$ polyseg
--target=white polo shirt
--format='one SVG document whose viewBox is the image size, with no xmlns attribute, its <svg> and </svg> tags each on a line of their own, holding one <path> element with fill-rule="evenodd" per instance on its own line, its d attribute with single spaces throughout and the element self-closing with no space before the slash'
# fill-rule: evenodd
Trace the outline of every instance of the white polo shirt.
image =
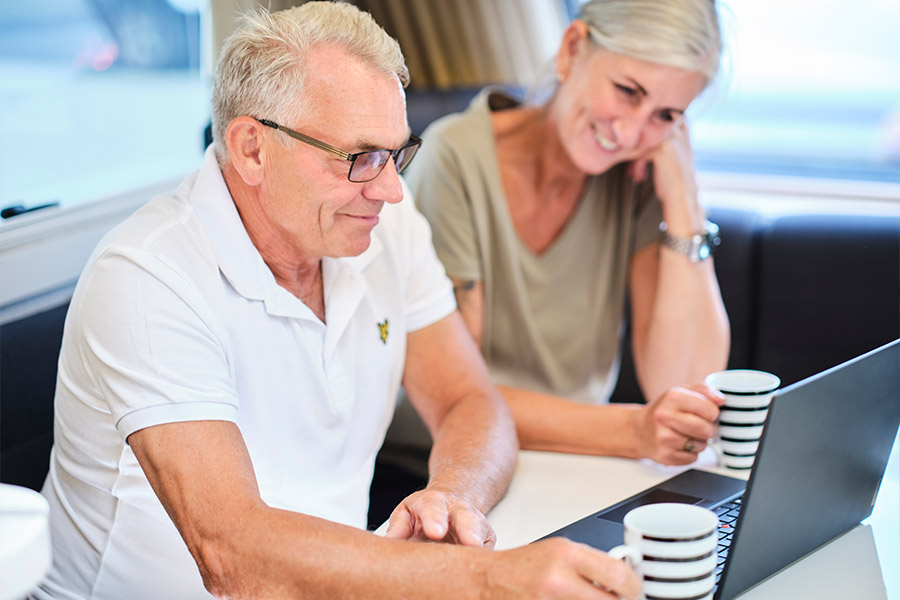
<svg viewBox="0 0 900 600">
<path fill-rule="evenodd" d="M 153 492 L 125 439 L 134 431 L 163 423 L 196 420 L 228 420 L 238 424 L 249 451 L 263 500 L 270 505 L 364 528 L 374 460 L 391 418 L 404 367 L 407 333 L 437 322 L 455 309 L 451 286 L 430 244 L 430 230 L 406 191 L 403 203 L 384 206 L 368 250 L 358 257 L 322 260 L 327 326 L 304 304 L 278 284 L 246 233 L 211 149 L 201 169 L 186 179 L 173 195 L 155 198 L 103 238 L 79 280 L 66 320 L 55 403 L 55 444 L 44 492 L 51 504 L 54 565 L 41 593 L 67 598 L 208 598 L 197 568 L 178 533 Z"/>
</svg>

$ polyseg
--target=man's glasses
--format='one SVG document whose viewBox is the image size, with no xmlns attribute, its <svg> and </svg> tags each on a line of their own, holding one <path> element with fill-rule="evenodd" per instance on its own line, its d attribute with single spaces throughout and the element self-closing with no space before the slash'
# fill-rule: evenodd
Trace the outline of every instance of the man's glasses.
<svg viewBox="0 0 900 600">
<path fill-rule="evenodd" d="M 413 134 L 405 145 L 396 150 L 382 149 L 353 153 L 348 153 L 330 145 L 266 119 L 257 119 L 261 124 L 281 131 L 293 138 L 310 145 L 333 154 L 350 162 L 350 168 L 348 174 L 349 181 L 361 183 L 373 180 L 381 173 L 390 158 L 394 159 L 397 172 L 402 173 L 411 162 L 421 144 L 422 140 Z"/>
</svg>

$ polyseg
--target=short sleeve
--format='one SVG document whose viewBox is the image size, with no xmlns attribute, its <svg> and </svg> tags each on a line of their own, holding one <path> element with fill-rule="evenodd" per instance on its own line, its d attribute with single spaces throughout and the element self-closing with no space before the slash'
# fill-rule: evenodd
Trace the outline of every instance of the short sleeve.
<svg viewBox="0 0 900 600">
<path fill-rule="evenodd" d="M 636 192 L 633 221 L 634 223 L 632 243 L 632 254 L 659 239 L 659 225 L 662 220 L 662 207 L 652 185 L 652 178 L 648 175 L 647 179 L 636 187 Z"/>
<path fill-rule="evenodd" d="M 428 128 L 423 135 L 423 145 L 407 172 L 406 177 L 419 209 L 431 225 L 434 247 L 449 276 L 456 278 L 482 280 L 481 258 L 478 247 L 471 199 L 466 189 L 463 165 L 459 159 L 458 150 L 450 145 L 443 137 L 443 120 Z"/>
<path fill-rule="evenodd" d="M 433 247 L 431 230 L 427 221 L 416 208 L 414 201 L 404 201 L 401 206 L 405 205 L 408 234 L 408 245 L 404 252 L 410 258 L 406 289 L 407 315 L 407 331 L 415 331 L 434 323 L 448 315 L 457 308 L 451 282 L 447 277 L 444 267 L 438 259 Z M 411 196 L 410 190 L 406 189 L 404 195 Z"/>
<path fill-rule="evenodd" d="M 123 439 L 142 428 L 169 422 L 204 420 L 236 421 L 238 401 L 230 372 L 228 358 L 201 294 L 176 272 L 146 251 L 130 249 L 124 251 L 108 250 L 98 257 L 80 294 L 75 321 L 82 344 L 80 353 L 101 396 L 105 402 Z"/>
</svg>

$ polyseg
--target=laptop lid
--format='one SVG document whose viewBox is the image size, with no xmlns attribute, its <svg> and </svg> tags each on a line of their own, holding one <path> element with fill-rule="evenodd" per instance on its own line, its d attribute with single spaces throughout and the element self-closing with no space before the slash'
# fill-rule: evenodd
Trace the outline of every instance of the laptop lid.
<svg viewBox="0 0 900 600">
<path fill-rule="evenodd" d="M 900 421 L 900 339 L 885 346 L 779 391 L 775 394 L 743 501 L 743 506 L 716 598 L 728 600 L 854 527 L 871 514 Z"/>
</svg>

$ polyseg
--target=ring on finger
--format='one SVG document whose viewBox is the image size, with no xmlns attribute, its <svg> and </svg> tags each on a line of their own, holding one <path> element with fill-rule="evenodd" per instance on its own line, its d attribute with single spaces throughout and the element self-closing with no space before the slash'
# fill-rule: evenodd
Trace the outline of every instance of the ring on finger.
<svg viewBox="0 0 900 600">
<path fill-rule="evenodd" d="M 692 453 L 696 452 L 697 448 L 696 441 L 692 438 L 687 438 L 684 443 L 682 448 L 684 452 Z"/>
</svg>

